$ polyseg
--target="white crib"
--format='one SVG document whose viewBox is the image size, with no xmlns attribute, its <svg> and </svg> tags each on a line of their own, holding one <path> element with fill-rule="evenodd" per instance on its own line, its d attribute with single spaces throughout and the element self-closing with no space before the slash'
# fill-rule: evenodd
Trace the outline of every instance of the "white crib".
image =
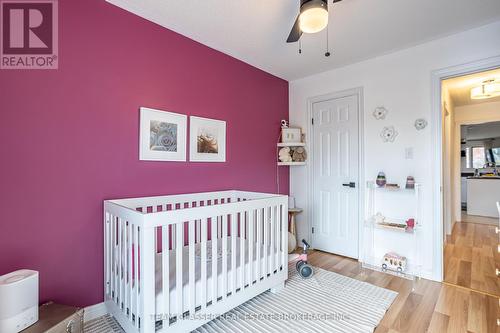
<svg viewBox="0 0 500 333">
<path fill-rule="evenodd" d="M 223 191 L 217 192 L 114 200 L 104 201 L 104 278 L 105 302 L 108 310 L 118 321 L 126 332 L 188 332 L 269 289 L 276 291 L 282 288 L 287 277 L 288 201 L 286 196 L 242 191 Z"/>
</svg>

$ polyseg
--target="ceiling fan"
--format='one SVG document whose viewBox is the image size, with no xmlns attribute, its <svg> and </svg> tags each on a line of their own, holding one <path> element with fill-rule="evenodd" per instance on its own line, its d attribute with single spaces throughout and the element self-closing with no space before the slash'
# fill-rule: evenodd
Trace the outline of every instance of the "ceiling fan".
<svg viewBox="0 0 500 333">
<path fill-rule="evenodd" d="M 287 43 L 291 43 L 299 41 L 303 33 L 316 33 L 321 31 L 328 26 L 328 0 L 300 0 L 300 12 L 288 37 Z M 339 2 L 343 0 L 333 0 L 333 3 Z"/>
</svg>

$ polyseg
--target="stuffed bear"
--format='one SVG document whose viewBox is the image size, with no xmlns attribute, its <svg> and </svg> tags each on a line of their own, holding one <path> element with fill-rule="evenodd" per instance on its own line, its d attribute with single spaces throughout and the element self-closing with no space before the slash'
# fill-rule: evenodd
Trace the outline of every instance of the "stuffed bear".
<svg viewBox="0 0 500 333">
<path fill-rule="evenodd" d="M 290 149 L 289 147 L 285 147 L 279 150 L 279 160 L 282 162 L 291 162 L 292 160 L 292 158 L 290 153 Z"/>
<path fill-rule="evenodd" d="M 307 156 L 305 149 L 302 147 L 297 147 L 294 151 L 292 156 L 294 162 L 303 162 L 306 160 Z"/>
</svg>

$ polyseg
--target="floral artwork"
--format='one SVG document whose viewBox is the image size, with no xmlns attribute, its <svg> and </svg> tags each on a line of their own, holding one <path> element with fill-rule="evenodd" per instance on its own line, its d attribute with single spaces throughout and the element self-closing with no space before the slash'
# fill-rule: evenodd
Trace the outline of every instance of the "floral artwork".
<svg viewBox="0 0 500 333">
<path fill-rule="evenodd" d="M 384 127 L 380 135 L 382 139 L 382 141 L 386 143 L 389 142 L 394 142 L 395 138 L 397 137 L 398 133 L 394 127 L 395 126 L 387 126 L 389 127 Z"/>
<path fill-rule="evenodd" d="M 160 121 L 156 120 L 150 120 L 150 149 L 154 151 L 160 151 L 177 152 L 177 125 L 175 124 Z"/>
<path fill-rule="evenodd" d="M 206 128 L 200 127 L 197 134 L 197 153 L 218 154 L 218 134 L 216 128 L 209 128 L 211 127 Z"/>
<path fill-rule="evenodd" d="M 187 116 L 180 114 L 147 108 L 140 108 L 140 129 L 139 156 L 140 160 L 151 161 L 186 161 L 187 140 L 186 136 L 187 132 Z"/>
<path fill-rule="evenodd" d="M 423 119 L 417 119 L 414 125 L 417 130 L 421 130 L 425 129 L 428 123 L 427 120 Z"/>
<path fill-rule="evenodd" d="M 377 120 L 381 120 L 385 119 L 388 112 L 388 111 L 385 107 L 381 106 L 376 108 L 375 109 L 373 113 L 374 118 Z"/>
<path fill-rule="evenodd" d="M 226 121 L 190 116 L 190 162 L 226 162 Z"/>
</svg>

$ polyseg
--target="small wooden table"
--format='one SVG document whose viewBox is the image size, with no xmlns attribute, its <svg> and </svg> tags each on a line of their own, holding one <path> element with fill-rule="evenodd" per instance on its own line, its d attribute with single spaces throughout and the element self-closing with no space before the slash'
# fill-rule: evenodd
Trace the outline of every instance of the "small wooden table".
<svg viewBox="0 0 500 333">
<path fill-rule="evenodd" d="M 300 208 L 289 208 L 288 211 L 290 223 L 290 231 L 296 238 L 296 225 L 295 216 L 302 212 L 304 210 Z"/>
</svg>

